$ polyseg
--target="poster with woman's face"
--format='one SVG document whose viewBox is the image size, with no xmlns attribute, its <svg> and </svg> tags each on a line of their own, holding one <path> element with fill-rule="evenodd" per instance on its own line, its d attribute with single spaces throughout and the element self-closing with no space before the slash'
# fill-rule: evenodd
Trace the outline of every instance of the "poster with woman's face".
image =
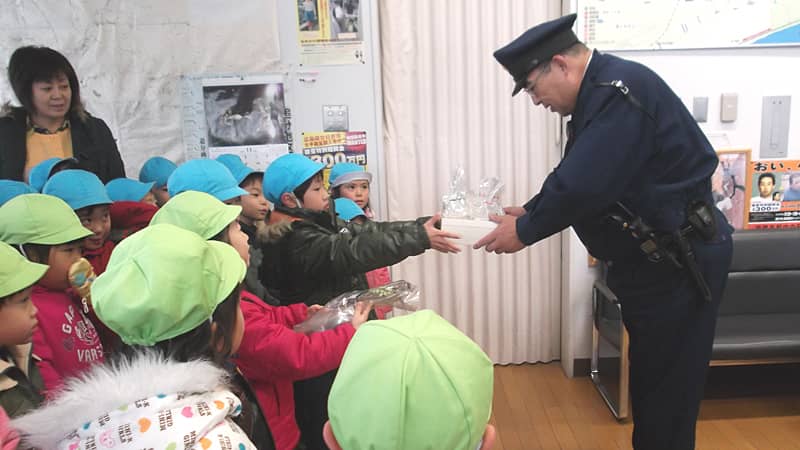
<svg viewBox="0 0 800 450">
<path fill-rule="evenodd" d="M 750 150 L 718 151 L 719 162 L 718 166 L 711 179 L 713 200 L 718 209 L 724 214 L 730 224 L 736 229 L 742 229 L 746 227 L 749 208 L 749 198 L 750 184 L 747 179 L 750 159 Z"/>
</svg>

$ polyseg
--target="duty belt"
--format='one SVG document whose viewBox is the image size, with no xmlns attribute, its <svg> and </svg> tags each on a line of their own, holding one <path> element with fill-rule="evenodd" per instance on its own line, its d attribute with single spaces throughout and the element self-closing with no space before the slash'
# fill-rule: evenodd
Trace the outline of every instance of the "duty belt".
<svg viewBox="0 0 800 450">
<path fill-rule="evenodd" d="M 706 240 L 710 239 L 708 230 L 701 229 L 704 219 L 690 218 L 685 225 L 671 233 L 658 231 L 646 224 L 642 218 L 634 214 L 621 203 L 617 202 L 622 214 L 611 214 L 607 216 L 617 223 L 639 241 L 639 246 L 650 262 L 659 263 L 666 261 L 678 269 L 687 271 L 705 301 L 712 302 L 712 296 L 709 288 L 697 264 L 689 237 L 696 236 Z M 712 222 L 710 226 L 715 226 Z"/>
</svg>

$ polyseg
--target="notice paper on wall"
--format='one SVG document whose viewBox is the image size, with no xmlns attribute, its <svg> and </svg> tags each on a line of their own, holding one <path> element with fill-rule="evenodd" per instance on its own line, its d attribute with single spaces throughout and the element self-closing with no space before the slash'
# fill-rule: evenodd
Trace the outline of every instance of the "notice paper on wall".
<svg viewBox="0 0 800 450">
<path fill-rule="evenodd" d="M 330 170 L 335 163 L 346 162 L 355 163 L 367 169 L 367 140 L 365 131 L 355 131 L 351 132 L 337 132 L 303 133 L 303 154 L 315 161 L 326 165 L 323 171 L 324 183 L 328 186 Z"/>
<path fill-rule="evenodd" d="M 212 158 L 228 153 L 239 155 L 247 166 L 263 172 L 274 159 L 290 151 L 292 146 L 291 111 L 287 106 L 284 74 L 266 74 L 261 75 L 224 75 L 218 76 L 198 75 L 182 77 L 183 115 L 183 137 L 187 159 Z"/>
<path fill-rule="evenodd" d="M 360 0 L 297 0 L 297 11 L 298 37 L 300 45 L 301 65 L 336 65 L 364 63 L 363 26 L 362 9 L 360 5 Z"/>
<path fill-rule="evenodd" d="M 761 160 L 751 162 L 752 197 L 750 201 L 749 228 L 754 229 L 800 227 L 800 160 Z"/>
</svg>

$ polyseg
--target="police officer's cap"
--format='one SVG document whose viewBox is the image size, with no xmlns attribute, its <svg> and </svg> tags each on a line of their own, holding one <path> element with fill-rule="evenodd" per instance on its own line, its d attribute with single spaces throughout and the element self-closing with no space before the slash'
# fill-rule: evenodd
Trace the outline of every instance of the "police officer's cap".
<svg viewBox="0 0 800 450">
<path fill-rule="evenodd" d="M 578 42 L 577 37 L 571 29 L 577 16 L 574 13 L 554 20 L 543 23 L 531 28 L 507 45 L 495 51 L 494 56 L 500 64 L 504 66 L 514 79 L 515 85 L 512 96 L 517 94 L 527 83 L 527 75 L 538 66 L 550 60 L 553 56 Z"/>
</svg>

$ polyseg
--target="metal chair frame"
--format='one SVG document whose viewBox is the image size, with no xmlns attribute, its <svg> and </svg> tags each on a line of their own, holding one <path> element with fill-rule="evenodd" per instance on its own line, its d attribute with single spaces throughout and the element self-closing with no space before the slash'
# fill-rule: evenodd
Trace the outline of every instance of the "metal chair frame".
<svg viewBox="0 0 800 450">
<path fill-rule="evenodd" d="M 594 282 L 592 294 L 592 333 L 591 378 L 595 387 L 617 420 L 627 419 L 629 415 L 629 360 L 628 356 L 629 344 L 629 335 L 624 325 L 620 319 L 619 354 L 619 386 L 617 398 L 613 397 L 601 381 L 599 368 L 600 332 L 598 327 L 599 313 L 599 294 L 601 294 L 619 310 L 621 316 L 621 306 L 618 298 L 606 285 L 601 279 Z"/>
</svg>

